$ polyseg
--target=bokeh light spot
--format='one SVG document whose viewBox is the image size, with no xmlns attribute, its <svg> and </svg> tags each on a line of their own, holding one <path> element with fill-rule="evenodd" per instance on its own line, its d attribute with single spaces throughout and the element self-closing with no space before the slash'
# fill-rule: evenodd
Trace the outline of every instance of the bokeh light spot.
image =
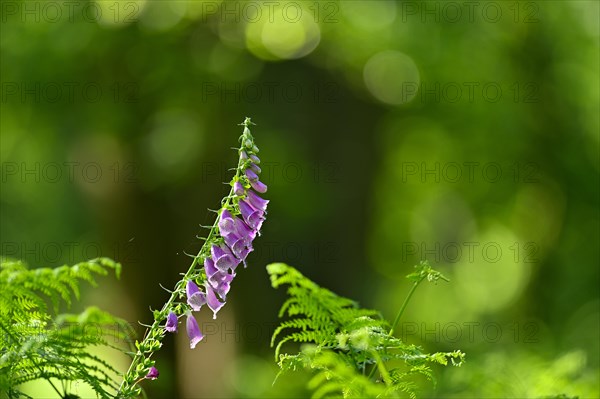
<svg viewBox="0 0 600 399">
<path fill-rule="evenodd" d="M 400 52 L 391 50 L 381 52 L 370 58 L 365 65 L 363 72 L 364 81 L 368 89 L 375 98 L 387 104 L 398 105 L 407 103 L 414 99 L 418 91 L 420 83 L 420 75 L 417 67 L 414 61 L 408 56 Z"/>
<path fill-rule="evenodd" d="M 481 235 L 470 240 L 469 251 L 456 266 L 453 282 L 459 299 L 463 302 L 463 306 L 479 314 L 498 311 L 509 305 L 516 300 L 528 281 L 530 274 L 531 265 L 528 255 L 528 250 L 513 232 L 501 225 L 494 225 Z"/>
<path fill-rule="evenodd" d="M 320 41 L 320 29 L 309 12 L 301 7 L 296 3 L 292 3 L 296 5 L 293 11 L 286 4 L 282 7 L 275 7 L 273 13 L 269 15 L 264 15 L 256 22 L 248 23 L 246 31 L 246 42 L 248 49 L 258 57 L 269 60 L 286 59 L 295 59 L 303 57 L 311 53 L 318 45 Z"/>
</svg>

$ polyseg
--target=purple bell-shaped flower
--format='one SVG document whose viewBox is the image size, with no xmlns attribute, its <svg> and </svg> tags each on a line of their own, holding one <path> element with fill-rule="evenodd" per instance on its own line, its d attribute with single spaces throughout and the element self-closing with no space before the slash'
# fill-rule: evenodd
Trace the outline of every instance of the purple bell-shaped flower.
<svg viewBox="0 0 600 399">
<path fill-rule="evenodd" d="M 260 226 L 261 227 L 264 220 L 264 212 L 253 207 L 245 200 L 239 200 L 239 206 L 242 217 L 246 223 L 249 227 L 256 231 L 260 230 Z"/>
<path fill-rule="evenodd" d="M 226 245 L 219 246 L 214 244 L 211 248 L 211 254 L 214 261 L 216 268 L 222 272 L 227 272 L 229 269 L 234 270 L 240 262 L 233 254 Z"/>
<path fill-rule="evenodd" d="M 186 323 L 186 328 L 188 336 L 190 340 L 190 349 L 194 349 L 195 347 L 204 337 L 200 330 L 200 329 L 196 320 L 192 314 L 188 312 Z"/>
<path fill-rule="evenodd" d="M 177 331 L 178 323 L 178 319 L 176 314 L 172 311 L 167 315 L 167 320 L 165 326 L 165 330 L 168 332 L 175 332 Z"/>
<path fill-rule="evenodd" d="M 199 311 L 206 302 L 206 296 L 193 281 L 189 280 L 186 286 L 187 302 L 190 307 L 195 311 Z"/>
</svg>

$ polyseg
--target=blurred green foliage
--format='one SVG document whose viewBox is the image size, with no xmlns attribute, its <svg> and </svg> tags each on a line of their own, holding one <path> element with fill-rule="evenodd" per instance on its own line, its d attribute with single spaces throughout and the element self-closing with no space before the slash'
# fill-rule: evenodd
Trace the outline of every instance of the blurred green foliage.
<svg viewBox="0 0 600 399">
<path fill-rule="evenodd" d="M 282 296 L 271 291 L 263 265 L 277 260 L 293 264 L 317 283 L 393 316 L 408 285 L 403 277 L 415 262 L 426 259 L 453 279 L 452 284 L 419 290 L 398 334 L 433 351 L 459 347 L 470 355 L 465 367 L 441 375 L 434 395 L 464 397 L 573 395 L 598 396 L 600 302 L 598 297 L 599 267 L 599 7 L 596 1 L 501 2 L 323 1 L 318 2 L 122 1 L 73 2 L 3 1 L 1 7 L 1 253 L 41 266 L 55 266 L 105 255 L 124 263 L 123 279 L 110 294 L 90 291 L 88 300 L 129 320 L 149 320 L 148 305 L 157 309 L 166 296 L 157 285 L 171 286 L 201 243 L 193 238 L 215 216 L 208 211 L 222 198 L 235 155 L 229 150 L 238 134 L 237 124 L 245 116 L 252 116 L 263 162 L 263 180 L 269 185 L 270 217 L 249 261 L 250 270 L 233 288 L 231 322 L 240 328 L 255 322 L 260 328 L 255 340 L 216 334 L 210 348 L 183 355 L 164 350 L 160 380 L 147 384 L 150 397 L 172 392 L 179 396 L 304 394 L 299 379 L 269 386 L 275 372 L 268 340 Z M 207 367 L 197 365 L 218 352 L 224 360 Z M 516 379 L 523 388 L 508 389 Z M 253 388 L 239 381 L 258 381 Z"/>
</svg>

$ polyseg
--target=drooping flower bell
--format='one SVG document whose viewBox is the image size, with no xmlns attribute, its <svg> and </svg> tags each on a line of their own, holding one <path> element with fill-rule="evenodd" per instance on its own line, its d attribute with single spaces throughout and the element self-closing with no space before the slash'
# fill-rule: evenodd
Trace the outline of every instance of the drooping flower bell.
<svg viewBox="0 0 600 399">
<path fill-rule="evenodd" d="M 266 213 L 266 209 L 269 202 L 269 200 L 264 199 L 259 196 L 253 191 L 249 190 L 247 194 L 247 200 L 249 204 L 253 207 L 258 210 L 260 210 Z"/>
<path fill-rule="evenodd" d="M 238 218 L 235 219 L 236 227 L 237 231 L 239 235 L 240 236 L 246 239 L 251 243 L 255 238 L 257 234 L 257 231 L 252 229 L 242 220 Z"/>
<path fill-rule="evenodd" d="M 251 182 L 255 182 L 258 181 L 259 178 L 257 174 L 251 169 L 247 169 L 245 172 L 246 176 Z"/>
<path fill-rule="evenodd" d="M 244 220 L 249 227 L 256 231 L 260 230 L 261 227 L 264 220 L 264 212 L 251 206 L 246 200 L 239 200 L 239 206 L 241 214 Z"/>
<path fill-rule="evenodd" d="M 262 171 L 260 167 L 257 164 L 253 163 L 251 164 L 250 165 L 250 169 L 257 174 L 260 174 Z"/>
<path fill-rule="evenodd" d="M 250 183 L 253 189 L 258 192 L 260 193 L 264 193 L 267 191 L 267 187 L 263 182 L 259 181 L 251 181 Z"/>
<path fill-rule="evenodd" d="M 144 378 L 148 379 L 153 380 L 157 379 L 159 376 L 159 372 L 157 368 L 153 366 L 152 366 Z"/>
<path fill-rule="evenodd" d="M 225 304 L 225 302 L 220 302 L 215 293 L 212 286 L 208 283 L 206 286 L 207 299 L 207 303 L 210 308 L 213 312 L 213 319 L 216 319 L 217 313 Z"/>
<path fill-rule="evenodd" d="M 188 313 L 186 322 L 186 326 L 187 334 L 190 340 L 190 349 L 194 349 L 195 347 L 204 337 L 200 330 L 200 329 L 196 320 L 192 314 Z"/>
<path fill-rule="evenodd" d="M 176 314 L 172 311 L 170 312 L 169 312 L 165 326 L 165 330 L 168 332 L 175 332 L 177 331 L 178 323 L 178 319 Z"/>
<path fill-rule="evenodd" d="M 204 262 L 204 269 L 206 274 L 207 280 L 210 284 L 214 286 L 216 284 L 217 284 L 221 277 L 222 272 L 215 267 L 214 262 L 211 257 L 207 257 Z"/>
<path fill-rule="evenodd" d="M 237 259 L 244 261 L 247 256 L 253 249 L 250 243 L 250 240 L 240 237 L 237 233 L 232 233 L 224 237 L 225 242 Z"/>
<path fill-rule="evenodd" d="M 211 248 L 211 255 L 215 264 L 216 268 L 222 272 L 227 272 L 229 269 L 234 270 L 240 262 L 233 254 L 229 248 L 225 245 L 215 245 L 213 244 Z"/>
<path fill-rule="evenodd" d="M 220 235 L 225 236 L 233 233 L 237 233 L 237 229 L 236 225 L 235 218 L 228 209 L 223 209 L 220 215 L 218 224 Z"/>
<path fill-rule="evenodd" d="M 223 275 L 219 282 L 214 287 L 215 291 L 219 296 L 222 300 L 226 300 L 226 296 L 228 293 L 230 289 L 231 283 L 235 276 L 236 275 L 227 273 Z"/>
<path fill-rule="evenodd" d="M 243 196 L 245 191 L 243 185 L 238 181 L 236 181 L 233 186 L 233 191 L 235 195 L 239 196 Z"/>
<path fill-rule="evenodd" d="M 189 280 L 186 286 L 187 302 L 190 307 L 195 311 L 199 311 L 206 302 L 206 296 L 193 281 Z"/>
</svg>

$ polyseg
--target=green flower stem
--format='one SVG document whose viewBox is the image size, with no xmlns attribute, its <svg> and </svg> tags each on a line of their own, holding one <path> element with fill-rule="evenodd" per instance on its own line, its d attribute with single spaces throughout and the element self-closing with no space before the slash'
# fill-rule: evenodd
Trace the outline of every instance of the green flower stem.
<svg viewBox="0 0 600 399">
<path fill-rule="evenodd" d="M 409 302 L 412 296 L 421 282 L 423 281 L 424 277 L 414 282 L 400 309 L 396 317 L 388 334 L 389 336 L 393 335 L 393 333 Z"/>
<path fill-rule="evenodd" d="M 135 385 L 143 380 L 148 370 L 153 364 L 151 357 L 162 345 L 161 341 L 165 334 L 164 323 L 169 312 L 174 309 L 177 301 L 185 296 L 185 288 L 187 281 L 200 277 L 202 263 L 206 257 L 210 255 L 210 247 L 217 233 L 219 217 L 217 217 L 203 245 L 182 279 L 176 283 L 175 288 L 170 297 L 160 311 L 154 311 L 154 321 L 141 342 L 136 342 L 137 351 L 134 355 L 130 366 L 116 395 L 117 398 L 130 398 L 139 395 L 140 391 Z M 245 140 L 252 139 L 249 129 L 249 125 L 254 125 L 248 117 L 239 125 L 244 126 L 244 132 L 241 137 L 241 142 L 238 154 L 244 149 Z M 228 195 L 221 201 L 221 209 L 229 207 L 231 201 L 235 196 L 232 186 Z M 240 156 L 233 181 L 241 180 L 244 161 Z"/>
<path fill-rule="evenodd" d="M 414 282 L 397 315 L 388 334 L 391 336 L 393 333 L 410 300 L 416 289 L 420 284 L 423 280 L 427 279 L 428 281 L 435 282 L 439 279 L 441 279 L 447 282 L 450 280 L 439 272 L 431 268 L 428 263 L 422 262 L 418 267 L 417 265 L 418 270 L 413 273 L 406 276 L 414 281 Z"/>
<path fill-rule="evenodd" d="M 418 268 L 419 270 L 407 276 L 409 278 L 413 280 L 413 284 L 402 305 L 396 317 L 388 334 L 389 336 L 393 335 L 394 331 L 400 320 L 409 302 L 417 288 L 423 280 L 427 279 L 436 283 L 439 278 L 445 281 L 450 281 L 439 272 L 432 269 L 426 262 L 422 262 Z M 369 379 L 373 377 L 375 371 L 379 366 L 380 361 L 378 358 L 377 363 L 377 367 L 373 367 L 369 375 Z"/>
<path fill-rule="evenodd" d="M 425 277 L 425 275 L 418 280 L 414 282 L 400 309 L 393 323 L 388 335 L 393 335 L 394 330 L 396 327 L 408 304 L 412 296 L 421 282 L 422 282 Z M 369 375 L 369 379 L 372 378 L 375 372 L 380 366 L 381 359 L 377 359 L 377 367 L 373 367 Z M 385 375 L 384 378 L 385 381 Z"/>
</svg>

